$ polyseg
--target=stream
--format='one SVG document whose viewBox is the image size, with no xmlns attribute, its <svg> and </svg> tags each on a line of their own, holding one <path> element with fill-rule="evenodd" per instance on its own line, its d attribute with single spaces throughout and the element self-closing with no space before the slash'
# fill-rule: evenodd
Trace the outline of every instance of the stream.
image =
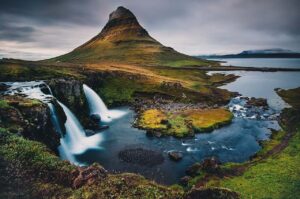
<svg viewBox="0 0 300 199">
<path fill-rule="evenodd" d="M 239 73 L 240 77 L 238 80 L 222 87 L 230 90 L 239 92 L 245 96 L 266 97 L 271 108 L 264 110 L 254 110 L 245 108 L 245 99 L 240 97 L 233 98 L 228 106 L 235 116 L 231 124 L 209 133 L 201 133 L 192 138 L 179 139 L 171 137 L 156 138 L 146 136 L 146 131 L 131 127 L 135 117 L 135 113 L 128 107 L 120 107 L 116 110 L 108 110 L 101 98 L 90 88 L 86 85 L 83 86 L 91 114 L 98 114 L 104 119 L 103 123 L 109 125 L 109 128 L 98 133 L 92 136 L 86 136 L 85 131 L 76 117 L 65 105 L 60 102 L 59 103 L 68 118 L 64 125 L 66 130 L 66 135 L 61 138 L 61 145 L 59 148 L 61 158 L 66 159 L 77 165 L 88 165 L 94 162 L 98 162 L 111 172 L 131 172 L 138 173 L 148 178 L 164 184 L 171 184 L 178 183 L 181 177 L 185 176 L 186 169 L 193 164 L 206 158 L 214 156 L 219 158 L 221 162 L 242 162 L 247 160 L 260 149 L 259 141 L 268 139 L 271 133 L 271 129 L 280 129 L 276 119 L 283 108 L 288 106 L 274 93 L 274 88 L 280 87 L 285 89 L 300 86 L 300 82 L 299 73 L 292 73 L 287 78 L 288 73 Z M 23 94 L 30 98 L 38 99 L 48 104 L 51 111 L 52 118 L 52 122 L 58 133 L 61 133 L 61 128 L 57 120 L 55 108 L 51 102 L 54 97 L 49 89 L 49 94 L 45 94 L 40 90 L 41 85 L 48 86 L 42 81 L 36 81 L 34 82 L 4 82 L 10 87 L 7 92 L 12 95 L 16 93 Z M 125 162 L 119 157 L 120 152 L 128 149 L 142 149 L 154 151 L 162 157 L 162 161 L 152 165 L 147 165 Z M 183 158 L 180 162 L 175 162 L 169 159 L 168 153 L 172 150 L 181 151 L 183 154 Z M 282 83 L 285 78 L 292 79 L 287 83 Z M 261 81 L 256 81 L 258 75 Z"/>
</svg>

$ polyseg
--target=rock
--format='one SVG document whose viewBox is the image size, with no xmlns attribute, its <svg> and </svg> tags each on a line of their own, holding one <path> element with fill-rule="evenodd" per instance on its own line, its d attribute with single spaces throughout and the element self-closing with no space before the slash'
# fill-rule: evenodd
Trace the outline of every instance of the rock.
<svg viewBox="0 0 300 199">
<path fill-rule="evenodd" d="M 16 128 L 14 131 L 28 139 L 42 142 L 49 148 L 56 152 L 57 152 L 57 148 L 60 144 L 59 134 L 54 130 L 51 120 L 50 111 L 49 107 L 45 104 L 41 103 L 37 103 L 30 99 L 14 95 L 16 96 L 8 96 L 2 97 L 9 103 L 9 107 L 4 108 L 0 108 L 0 125 L 8 124 L 12 127 Z"/>
<path fill-rule="evenodd" d="M 78 170 L 72 171 L 73 175 L 79 174 L 78 175 L 74 180 L 73 183 L 73 188 L 77 189 L 83 186 L 84 185 L 91 185 L 95 182 L 103 179 L 107 176 L 107 172 L 103 167 L 98 164 L 93 164 L 93 165 L 86 167 L 79 167 Z"/>
<path fill-rule="evenodd" d="M 171 159 L 175 161 L 178 161 L 182 159 L 183 158 L 183 154 L 181 152 L 177 151 L 172 151 L 168 152 L 168 154 L 170 158 Z"/>
<path fill-rule="evenodd" d="M 147 136 L 152 137 L 154 136 L 158 138 L 162 137 L 163 135 L 161 132 L 152 130 L 148 130 L 146 133 Z"/>
<path fill-rule="evenodd" d="M 212 158 L 208 158 L 203 161 L 201 165 L 202 169 L 206 171 L 207 172 L 211 172 L 211 173 L 215 172 L 219 169 L 220 163 L 220 162 L 217 158 L 213 157 Z"/>
<path fill-rule="evenodd" d="M 183 88 L 182 84 L 178 82 L 168 82 L 164 81 L 161 83 L 161 86 L 162 88 L 171 89 L 169 88 L 174 89 L 179 89 Z"/>
<path fill-rule="evenodd" d="M 199 175 L 201 173 L 202 165 L 199 163 L 195 163 L 186 170 L 186 174 L 193 177 Z"/>
<path fill-rule="evenodd" d="M 262 98 L 255 98 L 254 97 L 250 98 L 247 102 L 248 107 L 249 106 L 264 107 L 268 107 L 268 104 L 266 99 Z"/>
<path fill-rule="evenodd" d="M 97 133 L 97 132 L 94 131 L 89 129 L 86 129 L 85 132 L 86 136 L 91 136 Z"/>
<path fill-rule="evenodd" d="M 159 152 L 158 152 L 151 150 L 140 148 L 135 148 L 131 149 L 126 149 L 119 152 L 119 158 L 125 162 L 129 163 L 136 164 L 144 166 L 148 166 L 150 167 L 161 164 L 164 162 L 164 158 L 162 154 Z"/>
<path fill-rule="evenodd" d="M 213 157 L 212 158 L 208 158 L 203 160 L 202 163 L 196 163 L 188 168 L 186 171 L 186 174 L 190 176 L 196 176 L 198 175 L 203 171 L 210 173 L 217 173 L 219 171 L 220 167 L 220 162 L 217 158 Z"/>
<path fill-rule="evenodd" d="M 241 198 L 239 194 L 229 189 L 213 187 L 214 188 L 207 188 L 193 189 L 188 192 L 184 198 L 187 199 L 209 199 L 239 199 Z"/>
<path fill-rule="evenodd" d="M 185 176 L 181 178 L 179 183 L 184 186 L 187 186 L 190 179 L 191 179 L 193 178 L 189 176 Z"/>
<path fill-rule="evenodd" d="M 91 120 L 95 122 L 100 123 L 101 122 L 101 118 L 99 114 L 91 114 L 90 117 Z"/>
</svg>

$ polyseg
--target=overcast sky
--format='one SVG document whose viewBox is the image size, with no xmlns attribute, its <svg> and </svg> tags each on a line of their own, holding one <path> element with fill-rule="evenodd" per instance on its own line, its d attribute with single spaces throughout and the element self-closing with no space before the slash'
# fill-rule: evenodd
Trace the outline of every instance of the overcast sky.
<svg viewBox="0 0 300 199">
<path fill-rule="evenodd" d="M 156 39 L 166 46 L 170 46 L 181 52 L 192 55 L 219 53 L 217 54 L 234 53 L 250 49 L 281 48 L 300 51 L 300 0 L 150 0 L 51 0 L 0 0 L 0 57 L 9 57 L 35 60 L 53 57 L 70 51 L 100 32 L 108 19 L 108 15 L 119 6 L 125 6 L 134 13 L 143 27 Z"/>
</svg>

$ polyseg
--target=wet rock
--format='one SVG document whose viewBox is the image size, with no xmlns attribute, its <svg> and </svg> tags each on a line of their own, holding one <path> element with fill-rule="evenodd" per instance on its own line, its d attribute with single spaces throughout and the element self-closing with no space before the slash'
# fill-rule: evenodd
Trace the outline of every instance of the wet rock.
<svg viewBox="0 0 300 199">
<path fill-rule="evenodd" d="M 5 85 L 7 84 L 1 83 L 0 84 L 0 92 L 3 92 L 7 90 L 9 86 Z"/>
<path fill-rule="evenodd" d="M 188 176 L 185 176 L 181 178 L 179 183 L 184 186 L 187 186 L 190 179 L 191 181 L 192 177 Z"/>
<path fill-rule="evenodd" d="M 186 170 L 186 174 L 193 177 L 199 175 L 201 173 L 202 165 L 199 163 L 195 163 Z"/>
<path fill-rule="evenodd" d="M 86 136 L 91 136 L 96 134 L 98 132 L 93 131 L 95 130 L 86 129 L 85 132 Z"/>
<path fill-rule="evenodd" d="M 122 151 L 119 152 L 119 158 L 125 162 L 139 165 L 152 167 L 153 166 L 158 165 L 163 163 L 164 159 L 163 155 L 161 153 L 151 150 L 140 148 L 136 148 L 132 149 L 126 149 Z"/>
<path fill-rule="evenodd" d="M 186 171 L 186 174 L 190 176 L 195 176 L 199 175 L 203 171 L 210 173 L 218 173 L 220 168 L 220 162 L 217 158 L 213 157 L 212 158 L 208 158 L 203 160 L 202 163 L 196 163 L 188 168 Z"/>
<path fill-rule="evenodd" d="M 72 172 L 74 176 L 75 175 L 78 174 L 78 176 L 74 179 L 73 184 L 73 188 L 77 189 L 83 186 L 84 185 L 91 185 L 97 181 L 101 181 L 102 180 L 107 176 L 107 172 L 103 167 L 98 164 L 93 164 L 93 165 L 86 167 L 80 167 L 76 170 Z"/>
<path fill-rule="evenodd" d="M 163 134 L 161 132 L 152 130 L 148 130 L 146 133 L 147 136 L 152 137 L 154 136 L 155 137 L 159 138 L 163 136 Z"/>
<path fill-rule="evenodd" d="M 248 107 L 249 106 L 264 107 L 268 107 L 268 104 L 266 99 L 262 98 L 255 98 L 254 97 L 250 98 L 247 102 Z"/>
<path fill-rule="evenodd" d="M 219 160 L 215 157 L 213 157 L 211 158 L 205 159 L 202 163 L 201 165 L 202 169 L 206 171 L 207 172 L 211 172 L 211 173 L 215 172 L 220 168 L 220 164 L 221 164 Z"/>
<path fill-rule="evenodd" d="M 95 122 L 100 123 L 101 122 L 101 118 L 99 114 L 91 114 L 90 117 L 91 120 Z"/>
<path fill-rule="evenodd" d="M 201 199 L 199 198 L 208 199 L 239 199 L 241 198 L 239 194 L 229 189 L 223 188 L 219 188 L 216 187 L 212 188 L 207 188 L 193 189 L 186 194 L 185 199 Z"/>
<path fill-rule="evenodd" d="M 178 161 L 182 159 L 183 158 L 183 154 L 181 152 L 177 151 L 172 151 L 168 152 L 168 154 L 170 158 L 171 159 L 175 161 Z"/>
</svg>

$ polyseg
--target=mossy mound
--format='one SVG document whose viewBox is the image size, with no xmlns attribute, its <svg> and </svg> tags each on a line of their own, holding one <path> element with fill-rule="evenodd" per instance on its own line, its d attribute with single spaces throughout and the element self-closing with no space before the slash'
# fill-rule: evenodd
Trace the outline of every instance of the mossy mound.
<svg viewBox="0 0 300 199">
<path fill-rule="evenodd" d="M 158 131 L 165 135 L 171 135 L 177 137 L 181 137 L 190 136 L 194 134 L 194 132 L 205 132 L 210 131 L 223 125 L 230 123 L 233 117 L 232 113 L 226 109 L 220 108 L 215 109 L 198 109 L 186 110 L 175 112 L 170 112 L 157 109 L 150 109 L 145 111 L 140 114 L 137 124 L 137 126 L 143 129 L 150 131 Z"/>
</svg>

